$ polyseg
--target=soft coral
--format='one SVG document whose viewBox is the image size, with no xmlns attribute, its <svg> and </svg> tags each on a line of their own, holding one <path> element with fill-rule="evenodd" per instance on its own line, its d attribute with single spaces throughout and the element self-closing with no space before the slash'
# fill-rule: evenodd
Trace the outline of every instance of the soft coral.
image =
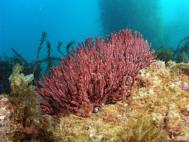
<svg viewBox="0 0 189 142">
<path fill-rule="evenodd" d="M 104 40 L 98 38 L 94 41 L 90 38 L 83 43 L 79 45 L 77 52 L 72 51 L 72 58 L 68 58 L 64 59 L 60 65 L 52 69 L 53 73 L 53 77 L 46 77 L 43 84 L 38 88 L 38 93 L 42 98 L 41 107 L 43 112 L 50 114 L 65 113 L 63 114 L 73 113 L 79 116 L 89 116 L 93 112 L 94 108 L 113 101 L 125 100 L 130 94 L 130 91 L 133 84 L 136 76 L 139 70 L 147 66 L 152 62 L 155 57 L 153 52 L 150 51 L 149 44 L 145 41 L 143 39 L 139 33 L 133 33 L 128 30 L 124 30 L 116 34 L 111 34 L 111 36 Z"/>
</svg>

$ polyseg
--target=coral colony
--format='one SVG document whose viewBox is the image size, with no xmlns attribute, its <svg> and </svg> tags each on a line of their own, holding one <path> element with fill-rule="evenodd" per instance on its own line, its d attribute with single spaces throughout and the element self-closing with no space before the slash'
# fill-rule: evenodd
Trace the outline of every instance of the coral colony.
<svg viewBox="0 0 189 142">
<path fill-rule="evenodd" d="M 133 33 L 128 30 L 123 30 L 118 33 L 112 34 L 105 39 L 98 38 L 94 40 L 90 38 L 83 43 L 78 46 L 77 51 L 72 51 L 72 56 L 66 58 L 62 60 L 60 65 L 56 67 L 52 68 L 53 75 L 45 78 L 43 83 L 40 82 L 37 91 L 42 99 L 41 104 L 41 108 L 42 112 L 49 114 L 60 114 L 58 113 L 68 114 L 72 113 L 78 116 L 87 117 L 93 112 L 97 112 L 99 107 L 105 104 L 112 103 L 118 101 L 126 101 L 129 96 L 131 95 L 130 92 L 136 77 L 137 73 L 142 69 L 148 66 L 155 58 L 154 52 L 151 51 L 148 42 L 143 39 L 139 33 Z"/>
</svg>

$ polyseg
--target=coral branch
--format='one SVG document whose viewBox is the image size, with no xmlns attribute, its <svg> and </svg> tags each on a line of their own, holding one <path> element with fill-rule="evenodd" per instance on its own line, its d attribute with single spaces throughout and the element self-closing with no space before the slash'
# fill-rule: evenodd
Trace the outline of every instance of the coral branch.
<svg viewBox="0 0 189 142">
<path fill-rule="evenodd" d="M 72 58 L 68 58 L 64 59 L 60 65 L 52 69 L 54 75 L 51 77 L 46 77 L 43 84 L 38 87 L 38 93 L 42 98 L 41 107 L 42 111 L 49 114 L 68 113 L 73 113 L 79 116 L 88 116 L 92 113 L 95 108 L 108 103 L 121 100 L 126 100 L 130 93 L 132 87 L 136 76 L 140 69 L 142 69 L 149 65 L 155 58 L 154 53 L 150 51 L 149 44 L 143 40 L 142 36 L 138 33 L 133 33 L 128 30 L 124 30 L 116 34 L 113 34 L 105 40 L 97 38 L 94 42 L 90 37 L 83 43 L 79 45 L 77 52 L 72 51 Z"/>
</svg>

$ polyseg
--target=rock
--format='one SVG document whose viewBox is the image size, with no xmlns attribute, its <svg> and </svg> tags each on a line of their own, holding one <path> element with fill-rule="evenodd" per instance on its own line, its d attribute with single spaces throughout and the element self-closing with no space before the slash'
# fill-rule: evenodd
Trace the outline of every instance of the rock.
<svg viewBox="0 0 189 142">
<path fill-rule="evenodd" d="M 14 131 L 14 126 L 11 122 L 11 113 L 13 112 L 13 108 L 8 98 L 8 95 L 0 95 L 0 135 L 1 133 L 0 138 L 0 140 L 3 142 L 9 142 L 10 140 L 11 133 Z"/>
</svg>

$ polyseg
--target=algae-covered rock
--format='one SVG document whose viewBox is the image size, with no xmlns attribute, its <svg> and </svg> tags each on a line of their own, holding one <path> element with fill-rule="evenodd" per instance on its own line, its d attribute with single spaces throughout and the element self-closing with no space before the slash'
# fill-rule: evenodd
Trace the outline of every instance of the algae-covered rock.
<svg viewBox="0 0 189 142">
<path fill-rule="evenodd" d="M 14 68 L 12 73 L 9 79 L 10 80 L 11 92 L 9 99 L 13 105 L 15 109 L 13 116 L 14 119 L 20 122 L 24 121 L 27 121 L 26 120 L 22 120 L 26 117 L 28 121 L 33 121 L 34 118 L 32 117 L 35 117 L 38 111 L 38 101 L 34 90 L 34 86 L 32 84 L 33 79 L 33 75 L 25 75 L 21 73 L 22 69 L 23 69 L 21 65 L 17 64 Z"/>
<path fill-rule="evenodd" d="M 8 95 L 6 95 L 2 94 L 1 96 L 0 94 L 0 141 L 4 142 L 8 142 L 11 141 L 10 137 L 11 137 L 16 127 L 12 122 L 11 119 L 11 113 L 13 113 L 13 107 L 8 98 Z"/>
<path fill-rule="evenodd" d="M 31 76 L 26 76 L 20 73 L 20 66 L 15 67 L 16 71 L 15 70 L 10 78 L 11 84 L 13 90 L 10 97 L 6 98 L 6 97 L 2 99 L 9 102 L 0 104 L 7 104 L 11 103 L 14 113 L 10 113 L 13 121 L 17 127 L 11 130 L 15 130 L 13 141 L 25 140 L 28 139 L 31 141 L 41 142 L 45 141 L 46 142 L 100 142 L 169 142 L 187 142 L 189 139 L 189 75 L 183 71 L 184 67 L 187 71 L 188 65 L 186 64 L 179 64 L 172 62 L 165 63 L 160 61 L 156 61 L 149 66 L 148 68 L 141 70 L 137 77 L 131 93 L 132 94 L 126 102 L 119 102 L 99 107 L 97 112 L 92 114 L 89 118 L 84 118 L 73 115 L 63 116 L 56 116 L 56 117 L 47 115 L 43 116 L 40 112 L 38 106 L 38 100 L 35 94 L 34 87 L 32 84 Z M 7 111 L 0 109 L 3 115 Z M 22 88 L 18 88 L 18 86 L 22 86 Z"/>
<path fill-rule="evenodd" d="M 169 62 L 168 64 L 172 70 L 181 71 L 187 75 L 189 75 L 189 63 L 179 63 L 177 64 L 173 62 Z"/>
<path fill-rule="evenodd" d="M 10 136 L 7 135 L 8 138 L 9 136 L 9 140 L 15 142 L 25 141 L 40 142 L 52 142 L 54 141 L 52 133 L 48 131 L 48 122 L 44 120 L 46 119 L 40 114 L 39 105 L 39 100 L 35 92 L 33 84 L 33 75 L 25 75 L 21 73 L 22 71 L 22 66 L 21 66 L 17 64 L 14 68 L 12 73 L 9 79 L 10 81 L 11 90 L 11 94 L 7 97 L 7 101 L 11 104 L 13 112 L 10 112 L 10 118 L 11 124 L 15 126 Z"/>
<path fill-rule="evenodd" d="M 60 116 L 60 121 L 52 128 L 56 141 L 75 142 L 73 141 L 92 142 L 167 142 L 183 141 L 186 142 L 189 140 L 189 96 L 189 90 L 186 88 L 189 83 L 189 76 L 183 72 L 178 71 L 173 68 L 179 64 L 174 63 L 170 65 L 163 63 L 165 62 L 157 61 L 153 63 L 148 68 L 141 70 L 136 79 L 136 81 L 132 89 L 132 94 L 129 99 L 125 102 L 119 102 L 114 104 L 102 106 L 97 113 L 92 114 L 92 116 L 88 118 L 77 117 L 73 115 L 67 116 Z"/>
</svg>

